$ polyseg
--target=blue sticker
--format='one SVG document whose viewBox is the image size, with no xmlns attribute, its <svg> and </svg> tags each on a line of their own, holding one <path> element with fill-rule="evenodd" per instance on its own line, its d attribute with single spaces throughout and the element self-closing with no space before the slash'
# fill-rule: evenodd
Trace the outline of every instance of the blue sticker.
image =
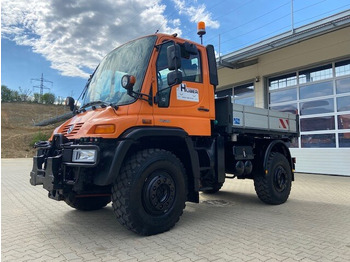
<svg viewBox="0 0 350 262">
<path fill-rule="evenodd" d="M 240 125 L 240 118 L 233 118 L 233 123 L 236 125 Z"/>
</svg>

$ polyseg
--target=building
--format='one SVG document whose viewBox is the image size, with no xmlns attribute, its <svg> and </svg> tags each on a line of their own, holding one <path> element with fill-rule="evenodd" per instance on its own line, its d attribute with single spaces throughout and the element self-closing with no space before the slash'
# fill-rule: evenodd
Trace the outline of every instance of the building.
<svg viewBox="0 0 350 262">
<path fill-rule="evenodd" d="M 218 74 L 220 82 L 217 91 L 217 96 L 232 95 L 235 103 L 250 105 L 300 114 L 300 138 L 291 145 L 291 151 L 293 156 L 297 157 L 296 172 L 302 172 L 350 176 L 350 9 L 337 14 L 281 34 L 237 51 L 225 55 L 220 58 Z"/>
</svg>

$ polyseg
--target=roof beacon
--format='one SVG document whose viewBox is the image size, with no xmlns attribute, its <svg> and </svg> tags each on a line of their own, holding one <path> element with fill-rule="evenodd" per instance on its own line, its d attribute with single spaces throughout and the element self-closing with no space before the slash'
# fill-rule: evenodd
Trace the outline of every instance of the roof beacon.
<svg viewBox="0 0 350 262">
<path fill-rule="evenodd" d="M 197 29 L 197 33 L 199 36 L 201 40 L 201 44 L 203 44 L 202 36 L 205 34 L 206 34 L 205 26 L 205 22 L 201 21 L 199 23 L 198 21 Z"/>
</svg>

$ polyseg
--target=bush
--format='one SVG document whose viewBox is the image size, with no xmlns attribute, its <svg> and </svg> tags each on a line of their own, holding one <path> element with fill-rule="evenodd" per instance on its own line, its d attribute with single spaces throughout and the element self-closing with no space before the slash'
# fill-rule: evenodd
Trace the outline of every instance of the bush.
<svg viewBox="0 0 350 262">
<path fill-rule="evenodd" d="M 33 147 L 36 142 L 41 141 L 46 141 L 50 138 L 50 134 L 44 133 L 40 131 L 38 133 L 34 134 L 34 135 L 30 143 L 30 146 Z"/>
<path fill-rule="evenodd" d="M 46 93 L 42 95 L 41 100 L 42 98 L 42 103 L 47 104 L 54 104 L 55 100 L 56 99 L 54 94 L 50 93 Z"/>
</svg>

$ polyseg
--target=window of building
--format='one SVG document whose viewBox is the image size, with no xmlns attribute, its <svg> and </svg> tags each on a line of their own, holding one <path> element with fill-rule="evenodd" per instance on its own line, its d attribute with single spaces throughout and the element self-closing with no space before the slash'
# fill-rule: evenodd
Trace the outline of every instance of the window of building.
<svg viewBox="0 0 350 262">
<path fill-rule="evenodd" d="M 328 64 L 330 65 L 327 65 L 315 68 L 302 71 L 300 71 L 299 76 L 299 84 L 307 83 L 312 82 L 318 81 L 326 79 L 332 78 L 332 64 Z"/>
<path fill-rule="evenodd" d="M 247 105 L 250 106 L 254 106 L 255 102 L 254 89 L 254 84 L 252 83 L 247 83 L 247 84 L 236 86 L 233 89 L 233 102 L 237 104 Z"/>
<path fill-rule="evenodd" d="M 350 147 L 350 132 L 346 133 L 340 133 L 339 136 L 339 147 Z"/>
<path fill-rule="evenodd" d="M 297 114 L 298 110 L 297 103 L 294 103 L 290 104 L 286 104 L 278 106 L 270 106 L 270 109 L 276 110 L 282 112 L 288 112 L 293 114 Z"/>
<path fill-rule="evenodd" d="M 338 118 L 338 129 L 349 129 L 350 131 L 350 114 L 345 114 L 343 115 L 339 115 Z"/>
<path fill-rule="evenodd" d="M 345 96 L 341 97 L 338 97 L 337 100 L 337 112 L 350 111 L 350 96 Z"/>
<path fill-rule="evenodd" d="M 350 92 L 350 78 L 344 78 L 342 79 L 338 79 L 336 82 L 336 92 L 339 94 L 346 93 Z"/>
<path fill-rule="evenodd" d="M 297 84 L 297 78 L 296 73 L 292 73 L 292 74 L 285 75 L 280 77 L 272 78 L 269 79 L 269 89 L 270 91 L 282 88 L 287 88 L 285 87 L 293 86 Z"/>
<path fill-rule="evenodd" d="M 297 89 L 295 88 L 291 88 L 293 89 L 281 90 L 280 90 L 276 92 L 271 92 L 270 95 L 270 99 L 271 103 L 277 103 L 289 101 L 295 101 L 297 98 Z"/>
<path fill-rule="evenodd" d="M 230 89 L 226 89 L 224 90 L 218 91 L 215 93 L 217 97 L 232 96 L 232 88 L 228 88 Z"/>
<path fill-rule="evenodd" d="M 250 106 L 254 106 L 255 102 L 254 84 L 252 83 L 248 83 L 246 84 L 237 86 L 223 90 L 218 91 L 215 93 L 217 97 L 230 96 L 232 96 L 232 102 L 238 104 L 246 105 Z"/>
<path fill-rule="evenodd" d="M 300 125 L 301 136 L 298 143 L 290 147 L 311 148 L 331 148 L 350 147 L 350 59 L 337 62 L 305 70 L 299 71 L 268 79 L 269 97 L 269 108 L 280 111 L 294 113 L 299 111 L 300 117 Z"/>
<path fill-rule="evenodd" d="M 348 61 L 343 61 L 335 63 L 335 71 L 336 77 L 337 77 L 345 75 L 350 75 L 350 60 L 346 60 Z"/>
<path fill-rule="evenodd" d="M 301 116 L 308 115 L 317 114 L 330 113 L 334 112 L 334 102 L 332 98 L 328 99 L 326 99 L 313 101 L 301 102 L 300 105 L 300 111 L 299 111 Z"/>
<path fill-rule="evenodd" d="M 300 87 L 300 99 L 304 99 L 322 96 L 332 95 L 333 93 L 333 85 L 332 81 L 328 81 L 326 82 L 322 82 L 310 85 L 305 85 Z"/>
<path fill-rule="evenodd" d="M 328 130 L 333 130 L 335 129 L 335 125 L 334 116 L 325 116 L 321 117 L 305 118 L 304 118 L 300 120 L 300 131 L 309 131 Z"/>
<path fill-rule="evenodd" d="M 301 135 L 301 147 L 304 148 L 333 148 L 336 146 L 335 139 L 335 134 L 314 134 L 310 135 Z"/>
</svg>

